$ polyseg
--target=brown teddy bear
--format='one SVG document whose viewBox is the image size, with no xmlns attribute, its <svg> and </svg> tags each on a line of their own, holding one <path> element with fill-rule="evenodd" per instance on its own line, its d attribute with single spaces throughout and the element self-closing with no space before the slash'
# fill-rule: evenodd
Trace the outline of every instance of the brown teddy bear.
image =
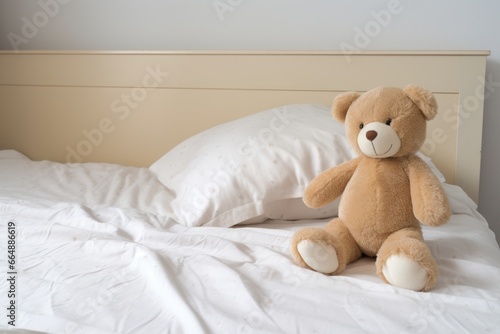
<svg viewBox="0 0 500 334">
<path fill-rule="evenodd" d="M 451 214 L 447 197 L 440 183 L 425 162 L 415 155 L 424 142 L 426 134 L 426 121 L 433 119 L 438 111 L 434 96 L 429 91 L 414 85 L 408 85 L 404 89 L 384 87 L 374 89 L 364 93 L 349 92 L 338 95 L 333 101 L 332 114 L 339 122 L 344 122 L 348 140 L 360 156 L 324 171 L 311 182 L 306 189 L 303 198 L 306 205 L 312 208 L 319 208 L 334 200 L 342 194 L 338 216 L 322 228 L 305 228 L 296 232 L 291 241 L 291 252 L 298 265 L 323 273 L 335 275 L 341 273 L 348 264 L 364 255 L 376 257 L 377 274 L 385 281 L 396 286 L 418 291 L 426 291 L 434 286 L 437 275 L 437 265 L 424 241 L 420 223 L 430 226 L 438 226 L 447 222 Z"/>
</svg>

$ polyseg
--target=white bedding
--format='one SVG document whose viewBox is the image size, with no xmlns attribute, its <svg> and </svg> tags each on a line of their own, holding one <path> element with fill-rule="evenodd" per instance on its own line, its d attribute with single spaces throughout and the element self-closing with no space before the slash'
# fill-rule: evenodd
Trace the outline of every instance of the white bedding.
<svg viewBox="0 0 500 334">
<path fill-rule="evenodd" d="M 424 235 L 440 269 L 437 287 L 426 293 L 409 291 L 385 284 L 375 275 L 374 259 L 364 258 L 351 265 L 339 276 L 328 276 L 298 267 L 289 256 L 289 239 L 294 230 L 307 224 L 323 224 L 329 220 L 299 221 L 268 220 L 261 224 L 235 227 L 187 227 L 169 219 L 169 193 L 147 169 L 104 164 L 59 164 L 48 162 L 32 162 L 15 151 L 0 151 L 0 221 L 2 236 L 6 234 L 8 221 L 16 224 L 17 270 L 16 328 L 46 333 L 397 333 L 491 333 L 500 331 L 500 251 L 493 234 L 473 203 L 459 187 L 444 184 L 455 213 L 450 222 L 439 228 L 424 228 Z M 0 281 L 0 297 L 2 308 L 6 314 L 8 282 L 3 277 Z M 6 237 L 1 242 L 0 263 L 7 264 Z M 3 333 L 12 330 L 3 314 L 0 325 Z"/>
</svg>

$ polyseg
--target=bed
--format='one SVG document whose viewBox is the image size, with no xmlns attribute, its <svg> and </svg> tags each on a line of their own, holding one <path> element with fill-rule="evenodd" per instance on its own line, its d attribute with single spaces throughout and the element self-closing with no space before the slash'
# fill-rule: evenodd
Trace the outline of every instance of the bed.
<svg viewBox="0 0 500 334">
<path fill-rule="evenodd" d="M 1 51 L 0 58 L 0 218 L 4 269 L 0 286 L 3 314 L 0 326 L 2 333 L 471 333 L 490 333 L 500 331 L 500 251 L 488 224 L 478 211 L 482 119 L 487 51 L 369 51 L 352 53 L 332 52 L 122 52 Z M 352 264 L 339 276 L 328 276 L 296 266 L 289 252 L 290 235 L 303 226 L 322 226 L 338 213 L 338 201 L 318 210 L 304 207 L 300 198 L 307 183 L 321 171 L 356 155 L 346 142 L 343 127 L 332 119 L 328 110 L 334 96 L 344 91 L 365 91 L 378 86 L 402 87 L 411 82 L 433 91 L 441 112 L 429 125 L 426 143 L 419 153 L 442 182 L 454 213 L 448 223 L 437 228 L 423 227 L 425 239 L 441 270 L 436 286 L 430 292 L 415 292 L 385 284 L 375 273 L 374 259 L 365 257 Z"/>
</svg>

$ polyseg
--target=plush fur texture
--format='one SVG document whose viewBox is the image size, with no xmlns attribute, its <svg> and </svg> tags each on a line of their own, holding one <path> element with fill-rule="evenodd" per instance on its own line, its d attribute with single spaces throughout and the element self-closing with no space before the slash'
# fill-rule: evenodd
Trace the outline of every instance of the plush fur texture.
<svg viewBox="0 0 500 334">
<path fill-rule="evenodd" d="M 306 189 L 303 198 L 306 205 L 313 208 L 322 207 L 342 195 L 338 216 L 322 228 L 305 228 L 296 232 L 291 242 L 291 253 L 298 264 L 307 268 L 317 267 L 316 263 L 323 262 L 318 268 L 324 268 L 328 256 L 337 257 L 338 264 L 335 271 L 327 274 L 340 274 L 348 264 L 358 259 L 363 254 L 376 258 L 377 274 L 386 282 L 409 289 L 427 291 L 434 286 L 438 271 L 436 263 L 423 239 L 420 223 L 431 226 L 438 226 L 446 223 L 451 215 L 448 200 L 440 183 L 425 163 L 415 155 L 425 140 L 427 121 L 435 117 L 437 110 L 437 104 L 432 94 L 421 87 L 411 85 L 402 89 L 385 87 L 377 88 L 363 94 L 352 92 L 341 94 L 334 99 L 332 113 L 337 120 L 345 123 L 346 134 L 350 143 L 359 154 L 357 158 L 326 170 L 312 181 Z M 335 251 L 326 251 L 330 245 Z"/>
</svg>

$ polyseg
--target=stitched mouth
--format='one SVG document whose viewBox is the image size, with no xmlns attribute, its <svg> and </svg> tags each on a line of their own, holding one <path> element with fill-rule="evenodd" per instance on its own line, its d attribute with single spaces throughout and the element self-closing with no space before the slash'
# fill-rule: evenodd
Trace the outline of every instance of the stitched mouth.
<svg viewBox="0 0 500 334">
<path fill-rule="evenodd" d="M 378 154 L 374 144 L 372 141 L 373 152 L 374 151 L 376 156 L 384 155 L 386 154 L 392 149 L 393 145 L 391 144 L 388 150 L 385 152 L 381 154 Z"/>
</svg>

